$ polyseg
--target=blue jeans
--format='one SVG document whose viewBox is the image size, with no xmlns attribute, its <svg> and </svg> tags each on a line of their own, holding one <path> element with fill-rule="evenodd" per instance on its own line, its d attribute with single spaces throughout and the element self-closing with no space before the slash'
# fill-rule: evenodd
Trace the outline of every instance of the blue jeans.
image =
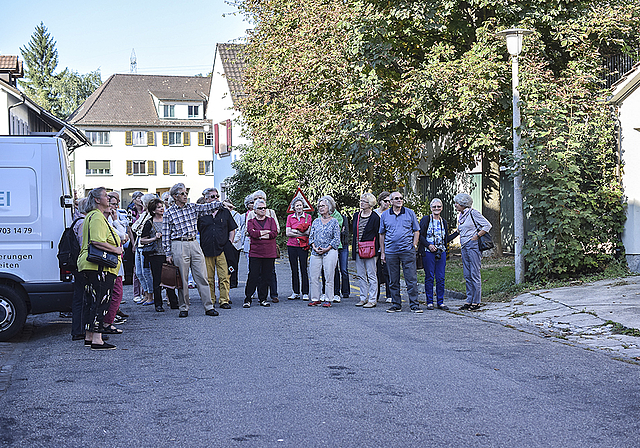
<svg viewBox="0 0 640 448">
<path fill-rule="evenodd" d="M 436 253 L 432 253 L 427 249 L 425 249 L 425 255 L 423 258 L 423 263 L 425 275 L 425 291 L 427 304 L 433 304 L 433 292 L 434 276 L 436 284 L 437 304 L 439 306 L 443 304 L 444 296 L 445 276 L 446 258 L 446 252 L 441 252 L 440 260 L 436 260 Z"/>
<path fill-rule="evenodd" d="M 418 297 L 416 261 L 416 253 L 413 249 L 408 252 L 393 254 L 386 254 L 386 261 L 389 271 L 389 285 L 393 304 L 398 307 L 402 307 L 400 289 L 400 270 L 401 264 L 409 297 L 410 309 L 419 308 Z"/>
<path fill-rule="evenodd" d="M 152 269 L 143 267 L 144 261 L 141 248 L 136 248 L 135 255 L 135 272 L 136 276 L 139 280 L 141 287 L 145 293 L 153 293 L 153 280 L 151 270 Z"/>
<path fill-rule="evenodd" d="M 463 268 L 463 274 L 466 284 L 466 302 L 470 304 L 473 303 L 481 303 L 481 276 L 480 272 L 481 266 L 481 254 L 478 246 L 478 242 L 473 240 L 464 245 L 461 249 Z"/>
</svg>

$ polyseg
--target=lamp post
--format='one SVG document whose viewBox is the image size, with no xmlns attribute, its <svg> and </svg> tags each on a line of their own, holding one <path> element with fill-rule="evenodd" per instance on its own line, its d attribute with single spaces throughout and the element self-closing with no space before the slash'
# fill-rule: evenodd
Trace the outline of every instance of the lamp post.
<svg viewBox="0 0 640 448">
<path fill-rule="evenodd" d="M 513 105 L 513 154 L 515 162 L 519 165 L 521 157 L 521 151 L 519 147 L 520 137 L 517 130 L 521 123 L 520 120 L 519 94 L 518 89 L 519 80 L 518 73 L 518 57 L 522 49 L 523 36 L 533 33 L 529 30 L 515 28 L 502 31 L 497 34 L 506 37 L 507 49 L 512 58 L 512 83 Z M 514 228 L 515 250 L 515 283 L 520 285 L 524 280 L 524 259 L 522 254 L 522 250 L 524 245 L 524 225 L 523 210 L 522 187 L 522 172 L 520 167 L 518 166 L 514 180 L 514 192 L 513 196 L 514 204 Z"/>
</svg>

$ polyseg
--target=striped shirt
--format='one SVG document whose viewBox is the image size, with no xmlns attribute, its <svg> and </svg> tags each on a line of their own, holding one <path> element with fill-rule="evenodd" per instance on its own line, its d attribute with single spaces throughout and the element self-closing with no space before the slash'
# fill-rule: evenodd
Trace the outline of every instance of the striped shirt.
<svg viewBox="0 0 640 448">
<path fill-rule="evenodd" d="M 210 213 L 216 209 L 222 207 L 222 202 L 216 201 L 210 203 L 202 204 L 186 203 L 183 208 L 176 205 L 170 206 L 164 215 L 163 220 L 162 242 L 164 251 L 168 257 L 172 256 L 171 251 L 171 241 L 176 239 L 187 238 L 195 238 L 197 231 L 197 221 L 199 216 Z"/>
</svg>

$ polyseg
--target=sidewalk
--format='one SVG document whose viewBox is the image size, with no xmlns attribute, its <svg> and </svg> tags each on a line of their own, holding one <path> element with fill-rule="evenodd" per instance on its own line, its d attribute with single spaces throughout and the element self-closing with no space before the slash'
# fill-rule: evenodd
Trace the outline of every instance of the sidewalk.
<svg viewBox="0 0 640 448">
<path fill-rule="evenodd" d="M 613 355 L 622 357 L 635 361 L 640 361 L 640 337 L 613 333 L 614 325 L 607 322 L 615 322 L 629 329 L 640 329 L 640 276 L 603 280 L 597 282 L 546 290 L 534 291 L 520 295 L 507 303 L 488 303 L 476 312 L 464 312 L 465 315 L 474 315 L 482 319 L 497 321 L 524 331 L 534 331 L 547 337 L 552 337 L 606 351 Z"/>
</svg>

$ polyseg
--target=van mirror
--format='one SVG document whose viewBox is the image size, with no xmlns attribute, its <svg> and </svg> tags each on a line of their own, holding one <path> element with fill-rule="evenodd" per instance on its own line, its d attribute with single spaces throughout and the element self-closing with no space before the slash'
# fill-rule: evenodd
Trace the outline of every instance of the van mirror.
<svg viewBox="0 0 640 448">
<path fill-rule="evenodd" d="M 64 195 L 60 197 L 60 206 L 64 208 L 72 208 L 73 206 L 73 199 L 71 195 Z"/>
</svg>

